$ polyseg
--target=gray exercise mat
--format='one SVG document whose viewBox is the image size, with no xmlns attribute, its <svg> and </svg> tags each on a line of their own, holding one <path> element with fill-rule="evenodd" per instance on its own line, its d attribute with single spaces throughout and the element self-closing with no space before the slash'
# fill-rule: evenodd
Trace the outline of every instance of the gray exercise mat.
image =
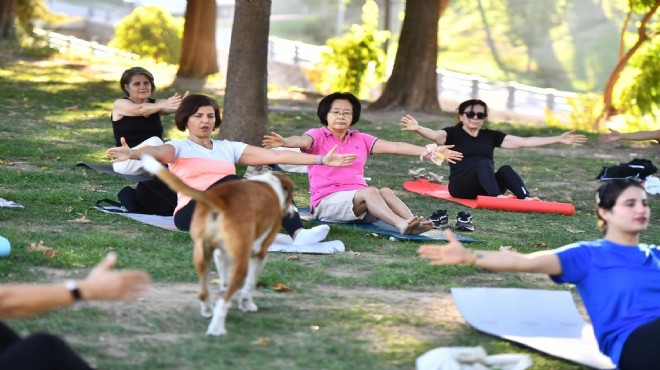
<svg viewBox="0 0 660 370">
<path fill-rule="evenodd" d="M 152 176 L 142 175 L 125 175 L 115 172 L 111 164 L 97 163 L 88 163 L 80 162 L 75 166 L 81 168 L 86 168 L 90 169 L 107 174 L 126 178 L 134 182 L 140 182 L 150 180 L 154 178 Z"/>
<path fill-rule="evenodd" d="M 551 355 L 598 369 L 614 369 L 615 367 L 609 358 L 600 352 L 591 324 L 586 322 L 579 313 L 569 291 L 553 291 L 530 289 L 504 288 L 452 288 L 451 292 L 457 307 L 464 319 L 477 330 L 521 344 Z"/>
</svg>

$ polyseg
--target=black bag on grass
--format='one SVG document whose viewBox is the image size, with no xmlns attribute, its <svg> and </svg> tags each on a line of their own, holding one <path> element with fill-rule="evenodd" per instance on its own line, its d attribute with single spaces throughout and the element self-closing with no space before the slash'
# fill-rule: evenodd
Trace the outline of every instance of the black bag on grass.
<svg viewBox="0 0 660 370">
<path fill-rule="evenodd" d="M 614 179 L 630 179 L 635 178 L 643 181 L 648 176 L 657 172 L 657 168 L 650 160 L 644 159 L 637 159 L 637 158 L 627 163 L 621 163 L 620 165 L 607 167 L 603 167 L 596 179 L 600 181 L 606 181 Z"/>
<path fill-rule="evenodd" d="M 130 213 L 152 214 L 166 216 L 172 216 L 177 203 L 177 195 L 165 184 L 157 178 L 150 180 L 141 182 L 134 188 L 127 186 L 120 190 L 118 194 L 118 198 L 123 207 Z"/>
</svg>

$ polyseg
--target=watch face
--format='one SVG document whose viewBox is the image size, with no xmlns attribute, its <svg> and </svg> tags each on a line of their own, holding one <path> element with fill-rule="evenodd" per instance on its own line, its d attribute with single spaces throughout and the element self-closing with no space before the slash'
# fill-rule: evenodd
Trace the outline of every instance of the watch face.
<svg viewBox="0 0 660 370">
<path fill-rule="evenodd" d="M 73 280 L 69 280 L 65 281 L 65 286 L 70 292 L 74 300 L 77 301 L 81 300 L 82 298 L 77 282 Z"/>
</svg>

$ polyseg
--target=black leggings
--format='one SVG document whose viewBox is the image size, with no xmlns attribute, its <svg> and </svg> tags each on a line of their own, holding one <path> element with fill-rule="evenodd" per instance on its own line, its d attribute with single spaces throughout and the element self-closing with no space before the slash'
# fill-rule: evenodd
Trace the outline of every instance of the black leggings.
<svg viewBox="0 0 660 370">
<path fill-rule="evenodd" d="M 507 165 L 502 166 L 495 173 L 494 164 L 491 160 L 484 159 L 476 164 L 472 167 L 458 176 L 451 179 L 448 189 L 451 196 L 458 198 L 471 199 L 475 199 L 478 195 L 497 196 L 502 194 L 508 189 L 519 199 L 523 199 L 530 196 L 529 192 L 520 176 L 515 172 L 511 166 Z"/>
<path fill-rule="evenodd" d="M 660 318 L 643 325 L 634 330 L 627 339 L 622 350 L 618 366 L 618 370 L 654 370 L 658 369 L 658 354 L 660 354 Z"/>
<path fill-rule="evenodd" d="M 196 203 L 197 201 L 191 200 L 188 204 L 179 210 L 174 216 L 174 222 L 176 227 L 180 230 L 189 231 L 190 226 Z M 292 238 L 297 230 L 304 228 L 299 214 L 300 213 L 296 212 L 289 216 L 284 216 L 282 220 L 282 226 Z M 227 175 L 210 186 L 209 188 L 224 182 L 239 180 L 242 179 L 236 175 Z"/>
<path fill-rule="evenodd" d="M 50 334 L 44 333 L 39 333 L 31 335 L 25 338 L 21 338 L 12 329 L 0 322 L 0 369 L 23 370 L 91 370 L 92 368 L 63 341 L 59 338 Z"/>
</svg>

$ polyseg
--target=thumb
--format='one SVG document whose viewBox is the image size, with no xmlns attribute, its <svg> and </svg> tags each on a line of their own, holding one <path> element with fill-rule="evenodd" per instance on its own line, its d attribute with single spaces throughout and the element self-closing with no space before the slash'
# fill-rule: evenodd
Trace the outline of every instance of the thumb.
<svg viewBox="0 0 660 370">
<path fill-rule="evenodd" d="M 187 90 L 184 94 L 183 98 L 185 98 L 190 95 L 190 92 L 188 91 Z"/>
<path fill-rule="evenodd" d="M 123 146 L 127 146 L 127 145 L 126 141 L 124 137 L 121 137 L 120 140 L 121 145 Z"/>
<path fill-rule="evenodd" d="M 334 155 L 338 147 L 336 144 L 326 155 L 326 156 L 330 156 Z"/>
<path fill-rule="evenodd" d="M 115 265 L 117 258 L 115 252 L 111 252 L 106 255 L 106 256 L 100 263 L 95 266 L 93 270 L 96 272 L 101 271 L 106 271 L 110 269 Z"/>
<path fill-rule="evenodd" d="M 445 235 L 447 240 L 450 244 L 453 243 L 457 242 L 457 241 L 454 234 L 448 229 L 446 230 L 445 231 Z"/>
</svg>

